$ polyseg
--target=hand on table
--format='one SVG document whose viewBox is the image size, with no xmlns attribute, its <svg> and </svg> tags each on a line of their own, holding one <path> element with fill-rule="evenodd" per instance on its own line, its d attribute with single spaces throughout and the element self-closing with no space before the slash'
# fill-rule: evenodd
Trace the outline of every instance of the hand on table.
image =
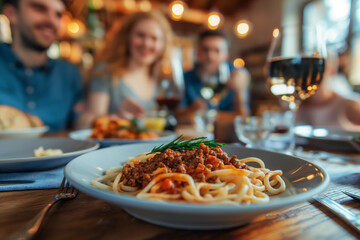
<svg viewBox="0 0 360 240">
<path fill-rule="evenodd" d="M 143 117 L 143 116 L 145 112 L 141 105 L 140 105 L 132 99 L 130 98 L 126 98 L 122 103 L 119 108 L 118 111 L 118 115 L 121 117 L 128 119 L 134 118 L 134 117 L 138 119 Z"/>
</svg>

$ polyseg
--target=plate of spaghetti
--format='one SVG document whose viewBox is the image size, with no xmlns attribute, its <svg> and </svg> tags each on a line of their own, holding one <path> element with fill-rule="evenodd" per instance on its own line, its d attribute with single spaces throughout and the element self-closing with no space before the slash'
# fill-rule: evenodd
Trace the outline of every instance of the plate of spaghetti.
<svg viewBox="0 0 360 240">
<path fill-rule="evenodd" d="M 96 120 L 92 129 L 86 129 L 74 131 L 69 134 L 70 138 L 78 140 L 92 140 L 100 143 L 101 147 L 106 147 L 114 145 L 120 145 L 132 143 L 160 141 L 167 141 L 171 140 L 176 136 L 174 132 L 170 131 L 156 132 L 147 130 L 146 128 L 140 127 L 138 123 L 135 119 L 129 120 L 113 116 L 105 116 L 97 119 Z"/>
<path fill-rule="evenodd" d="M 329 182 L 329 177 L 321 168 L 302 159 L 287 155 L 262 150 L 245 148 L 238 146 L 223 146 L 219 143 L 201 138 L 192 139 L 187 141 L 179 137 L 169 143 L 157 143 L 135 144 L 102 149 L 79 157 L 71 161 L 65 168 L 65 176 L 76 188 L 90 195 L 121 206 L 124 210 L 133 216 L 148 222 L 164 226 L 183 229 L 220 229 L 238 226 L 246 223 L 264 213 L 278 209 L 287 207 L 308 199 L 325 189 Z"/>
</svg>

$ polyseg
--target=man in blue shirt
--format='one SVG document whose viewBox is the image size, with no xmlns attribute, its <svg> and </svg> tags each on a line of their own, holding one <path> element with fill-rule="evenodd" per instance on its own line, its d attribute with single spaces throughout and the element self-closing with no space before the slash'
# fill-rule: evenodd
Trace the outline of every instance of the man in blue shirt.
<svg viewBox="0 0 360 240">
<path fill-rule="evenodd" d="M 81 75 L 75 66 L 63 60 L 53 60 L 48 58 L 47 54 L 47 50 L 53 42 L 57 40 L 58 32 L 60 28 L 60 20 L 65 8 L 64 2 L 60 0 L 4 0 L 3 12 L 9 19 L 12 32 L 13 41 L 11 45 L 4 43 L 0 43 L 0 104 L 9 105 L 36 116 L 40 117 L 44 124 L 49 126 L 52 131 L 63 130 L 71 127 L 80 108 L 83 95 L 83 88 Z"/>
<path fill-rule="evenodd" d="M 197 55 L 197 62 L 194 69 L 184 74 L 185 88 L 185 94 L 182 106 L 186 106 L 188 110 L 195 112 L 201 110 L 205 110 L 209 108 L 213 108 L 220 111 L 233 112 L 245 116 L 249 114 L 248 93 L 248 86 L 250 78 L 246 69 L 235 69 L 227 63 L 229 47 L 226 36 L 220 32 L 208 30 L 200 34 L 198 42 Z"/>
</svg>

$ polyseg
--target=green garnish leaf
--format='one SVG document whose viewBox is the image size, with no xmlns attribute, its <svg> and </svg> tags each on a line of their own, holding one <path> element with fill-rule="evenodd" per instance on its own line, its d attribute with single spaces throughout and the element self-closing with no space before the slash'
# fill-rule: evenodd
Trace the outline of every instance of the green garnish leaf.
<svg viewBox="0 0 360 240">
<path fill-rule="evenodd" d="M 157 147 L 154 147 L 150 153 L 160 152 L 164 152 L 167 148 L 177 151 L 187 150 L 194 149 L 198 148 L 201 143 L 205 144 L 207 146 L 212 147 L 221 146 L 225 145 L 225 143 L 221 143 L 215 142 L 217 140 L 206 140 L 205 141 L 206 137 L 202 137 L 194 138 L 189 140 L 185 140 L 183 136 L 181 135 L 169 143 L 164 145 L 164 143 Z"/>
<path fill-rule="evenodd" d="M 138 123 L 136 118 L 132 118 L 130 121 L 133 126 L 136 133 L 148 132 L 149 131 L 145 128 L 141 128 Z"/>
<path fill-rule="evenodd" d="M 131 130 L 131 127 L 127 126 L 119 126 L 118 129 L 124 129 Z"/>
</svg>

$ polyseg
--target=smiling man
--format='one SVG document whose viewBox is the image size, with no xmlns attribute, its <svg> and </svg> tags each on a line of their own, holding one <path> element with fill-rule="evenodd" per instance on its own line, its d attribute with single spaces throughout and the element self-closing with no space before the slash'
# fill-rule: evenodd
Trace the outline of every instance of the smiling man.
<svg viewBox="0 0 360 240">
<path fill-rule="evenodd" d="M 11 44 L 0 43 L 0 104 L 9 105 L 17 108 L 27 113 L 40 117 L 46 126 L 47 124 L 53 131 L 66 129 L 71 127 L 77 114 L 83 95 L 82 77 L 76 67 L 66 61 L 49 59 L 47 55 L 47 50 L 57 39 L 62 15 L 65 10 L 65 6 L 64 1 L 58 0 L 4 0 L 3 13 L 9 18 L 13 40 Z"/>
</svg>

